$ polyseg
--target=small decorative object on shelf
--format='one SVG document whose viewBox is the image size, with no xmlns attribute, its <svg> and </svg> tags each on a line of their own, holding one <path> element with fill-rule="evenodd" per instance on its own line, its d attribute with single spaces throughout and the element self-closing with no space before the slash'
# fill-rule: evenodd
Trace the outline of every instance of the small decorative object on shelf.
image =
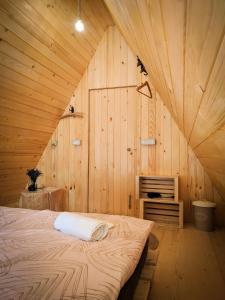
<svg viewBox="0 0 225 300">
<path fill-rule="evenodd" d="M 74 113 L 75 111 L 74 106 L 70 105 L 69 110 L 70 113 Z"/>
<path fill-rule="evenodd" d="M 43 173 L 37 169 L 28 169 L 26 175 L 28 175 L 30 179 L 30 183 L 28 187 L 28 190 L 31 191 L 35 191 L 37 190 L 37 186 L 36 182 L 38 177 Z"/>
</svg>

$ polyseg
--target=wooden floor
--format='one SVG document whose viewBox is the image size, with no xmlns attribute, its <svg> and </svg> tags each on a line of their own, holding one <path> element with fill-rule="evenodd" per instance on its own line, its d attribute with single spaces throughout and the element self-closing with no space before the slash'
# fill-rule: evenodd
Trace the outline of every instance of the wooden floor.
<svg viewBox="0 0 225 300">
<path fill-rule="evenodd" d="M 157 226 L 153 232 L 159 241 L 159 254 L 151 289 L 149 300 L 225 300 L 225 229 L 219 229 L 214 232 L 209 233 L 200 231 L 196 229 L 192 226 L 188 226 L 184 229 L 169 229 Z"/>
</svg>

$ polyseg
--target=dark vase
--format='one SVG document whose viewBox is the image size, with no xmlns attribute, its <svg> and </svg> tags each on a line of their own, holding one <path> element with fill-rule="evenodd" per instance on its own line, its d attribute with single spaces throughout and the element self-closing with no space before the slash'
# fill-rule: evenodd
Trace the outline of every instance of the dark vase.
<svg viewBox="0 0 225 300">
<path fill-rule="evenodd" d="M 26 175 L 28 175 L 29 179 L 30 179 L 30 183 L 28 185 L 28 191 L 29 191 L 33 192 L 37 190 L 37 186 L 36 182 L 38 177 L 43 173 L 37 169 L 28 169 Z"/>
<path fill-rule="evenodd" d="M 37 186 L 36 181 L 31 181 L 31 184 L 29 184 L 28 189 L 30 191 L 36 191 L 37 190 Z"/>
</svg>

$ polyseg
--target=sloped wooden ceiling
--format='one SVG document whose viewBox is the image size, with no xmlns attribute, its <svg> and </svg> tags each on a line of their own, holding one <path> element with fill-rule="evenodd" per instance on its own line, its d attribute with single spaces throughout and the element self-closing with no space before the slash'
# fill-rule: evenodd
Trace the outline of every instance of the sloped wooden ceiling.
<svg viewBox="0 0 225 300">
<path fill-rule="evenodd" d="M 76 0 L 0 0 L 0 204 L 6 204 L 16 200 L 27 182 L 26 169 L 35 167 L 47 143 L 59 120 L 86 68 L 106 28 L 113 23 L 103 1 L 99 0 L 83 0 L 81 4 L 81 15 L 85 25 L 85 31 L 81 34 L 74 31 L 73 22 L 76 16 Z"/>
<path fill-rule="evenodd" d="M 190 144 L 213 181 L 224 198 L 225 192 L 225 0 L 219 0 L 119 0 L 105 0 L 115 22 L 133 50 L 142 60 L 149 74 L 156 89 Z"/>
</svg>

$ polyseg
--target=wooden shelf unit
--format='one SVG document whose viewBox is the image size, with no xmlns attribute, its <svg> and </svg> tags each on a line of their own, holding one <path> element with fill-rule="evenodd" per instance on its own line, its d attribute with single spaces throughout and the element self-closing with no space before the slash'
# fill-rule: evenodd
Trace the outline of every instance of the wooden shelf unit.
<svg viewBox="0 0 225 300">
<path fill-rule="evenodd" d="M 183 228 L 183 202 L 178 200 L 178 176 L 155 176 L 137 176 L 136 181 L 136 197 L 140 202 L 140 212 L 139 216 L 144 219 L 151 220 L 164 225 L 174 225 L 180 228 Z M 149 198 L 147 194 L 152 192 L 171 195 L 171 197 Z"/>
<path fill-rule="evenodd" d="M 178 176 L 165 176 L 161 175 L 161 176 L 156 175 L 148 176 L 144 176 L 140 175 L 142 176 L 137 176 L 136 183 L 136 187 L 137 199 L 140 198 L 145 198 L 149 199 L 148 194 L 148 193 L 152 192 L 156 193 L 172 195 L 168 198 L 160 197 L 162 198 L 155 198 L 157 199 L 164 200 L 162 199 L 171 200 L 177 202 L 178 202 Z"/>
<path fill-rule="evenodd" d="M 145 199 L 141 198 L 140 201 L 140 218 L 153 221 L 162 225 L 174 225 L 180 228 L 183 228 L 183 203 L 182 201 L 176 202 L 175 201 L 163 200 Z"/>
</svg>

